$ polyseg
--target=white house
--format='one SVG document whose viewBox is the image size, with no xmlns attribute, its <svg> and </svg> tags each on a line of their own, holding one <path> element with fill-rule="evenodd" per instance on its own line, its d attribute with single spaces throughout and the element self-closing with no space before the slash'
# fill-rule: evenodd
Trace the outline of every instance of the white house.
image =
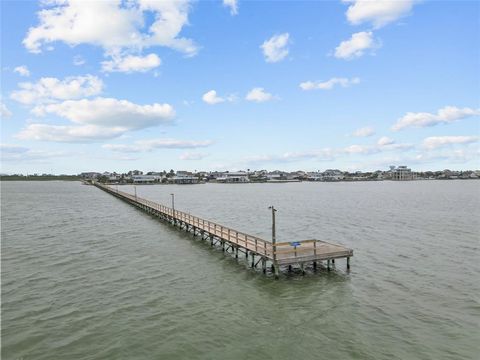
<svg viewBox="0 0 480 360">
<path fill-rule="evenodd" d="M 137 183 L 138 184 L 142 183 L 145 184 L 159 182 L 161 181 L 162 176 L 158 175 L 132 175 L 131 178 L 133 181 L 133 183 Z"/>
<path fill-rule="evenodd" d="M 248 175 L 246 172 L 240 171 L 242 172 L 231 172 L 223 173 L 222 176 L 216 178 L 217 182 L 224 183 L 245 183 L 250 182 Z"/>
</svg>

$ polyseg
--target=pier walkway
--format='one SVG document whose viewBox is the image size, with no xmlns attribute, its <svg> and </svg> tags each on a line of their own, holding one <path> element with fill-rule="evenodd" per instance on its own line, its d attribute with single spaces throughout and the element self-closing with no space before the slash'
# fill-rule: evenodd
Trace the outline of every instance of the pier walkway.
<svg viewBox="0 0 480 360">
<path fill-rule="evenodd" d="M 260 238 L 175 209 L 113 188 L 94 181 L 93 185 L 149 213 L 183 229 L 210 241 L 212 246 L 221 245 L 223 251 L 234 253 L 237 259 L 240 251 L 248 258 L 250 254 L 252 267 L 256 267 L 261 263 L 262 269 L 265 274 L 269 264 L 272 271 L 278 277 L 281 266 L 286 266 L 290 270 L 295 266 L 299 266 L 303 274 L 305 265 L 311 263 L 316 270 L 317 264 L 326 261 L 328 271 L 331 265 L 335 263 L 335 259 L 346 258 L 348 270 L 350 266 L 349 260 L 353 254 L 353 250 L 342 246 L 318 240 L 307 240 L 291 242 L 271 242 Z"/>
</svg>

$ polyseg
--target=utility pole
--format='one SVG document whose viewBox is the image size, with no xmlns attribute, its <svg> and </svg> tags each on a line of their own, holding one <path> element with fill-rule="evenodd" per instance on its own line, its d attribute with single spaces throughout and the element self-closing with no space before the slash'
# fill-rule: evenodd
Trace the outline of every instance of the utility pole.
<svg viewBox="0 0 480 360">
<path fill-rule="evenodd" d="M 276 231 L 275 214 L 276 210 L 273 205 L 268 208 L 272 210 L 272 238 L 273 258 L 273 264 L 275 273 L 275 277 L 278 278 L 279 270 L 278 265 L 276 259 Z"/>
<path fill-rule="evenodd" d="M 175 214 L 174 199 L 174 194 L 172 193 L 170 194 L 172 198 L 172 212 L 174 224 L 175 224 L 176 220 L 175 222 Z"/>
</svg>

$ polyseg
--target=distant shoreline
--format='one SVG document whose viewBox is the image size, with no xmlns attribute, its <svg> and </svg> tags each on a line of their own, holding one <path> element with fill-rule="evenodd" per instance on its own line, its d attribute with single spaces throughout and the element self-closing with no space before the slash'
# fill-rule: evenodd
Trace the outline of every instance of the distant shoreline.
<svg viewBox="0 0 480 360">
<path fill-rule="evenodd" d="M 105 183 L 105 185 L 117 185 L 121 186 L 132 185 L 138 186 L 173 185 L 201 185 L 210 183 L 213 184 L 227 185 L 250 184 L 276 184 L 299 183 L 338 183 L 342 182 L 345 183 L 368 182 L 381 182 L 385 181 L 396 182 L 437 181 L 470 180 L 480 180 L 480 178 L 446 178 L 426 179 L 420 178 L 422 179 L 402 180 L 404 181 L 387 179 L 357 179 L 321 181 L 256 181 L 237 183 L 229 183 L 212 181 L 206 182 L 202 182 L 191 184 L 158 183 Z M 26 182 L 37 181 L 78 181 L 82 182 L 84 179 L 74 176 L 0 176 L 0 182 L 6 181 L 22 181 Z"/>
</svg>

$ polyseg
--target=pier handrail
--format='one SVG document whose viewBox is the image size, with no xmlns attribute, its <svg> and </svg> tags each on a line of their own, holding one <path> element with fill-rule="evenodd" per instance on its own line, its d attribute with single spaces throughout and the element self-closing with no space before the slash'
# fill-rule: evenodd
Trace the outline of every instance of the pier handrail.
<svg viewBox="0 0 480 360">
<path fill-rule="evenodd" d="M 272 261 L 275 265 L 275 269 L 278 269 L 278 264 L 292 263 L 292 261 L 297 261 L 301 264 L 310 259 L 331 259 L 347 257 L 347 269 L 349 266 L 349 257 L 353 255 L 353 250 L 334 244 L 313 239 L 303 240 L 292 242 L 287 242 L 273 243 L 256 236 L 248 234 L 212 221 L 195 216 L 190 214 L 138 196 L 125 192 L 97 182 L 93 182 L 93 184 L 118 197 L 126 199 L 135 205 L 143 207 L 164 215 L 175 223 L 185 224 L 186 228 L 190 225 L 194 230 L 199 230 L 206 233 L 211 237 L 213 242 L 213 237 L 219 238 L 223 243 L 227 242 L 238 251 L 239 247 L 244 249 L 246 253 L 250 252 L 261 256 Z"/>
<path fill-rule="evenodd" d="M 197 227 L 204 230 L 212 230 L 215 235 L 231 234 L 228 240 L 235 239 L 235 244 L 243 244 L 246 248 L 254 250 L 258 252 L 259 249 L 264 250 L 260 252 L 268 256 L 273 254 L 273 248 L 271 243 L 259 237 L 248 234 L 228 227 L 209 220 L 198 217 L 176 209 L 175 208 L 174 213 L 172 208 L 156 202 L 133 195 L 129 193 L 117 190 L 109 186 L 96 183 L 96 185 L 105 189 L 110 192 L 115 193 L 145 205 L 162 212 L 167 215 L 171 216 L 175 219 L 187 222 L 194 227 L 197 223 Z"/>
</svg>

